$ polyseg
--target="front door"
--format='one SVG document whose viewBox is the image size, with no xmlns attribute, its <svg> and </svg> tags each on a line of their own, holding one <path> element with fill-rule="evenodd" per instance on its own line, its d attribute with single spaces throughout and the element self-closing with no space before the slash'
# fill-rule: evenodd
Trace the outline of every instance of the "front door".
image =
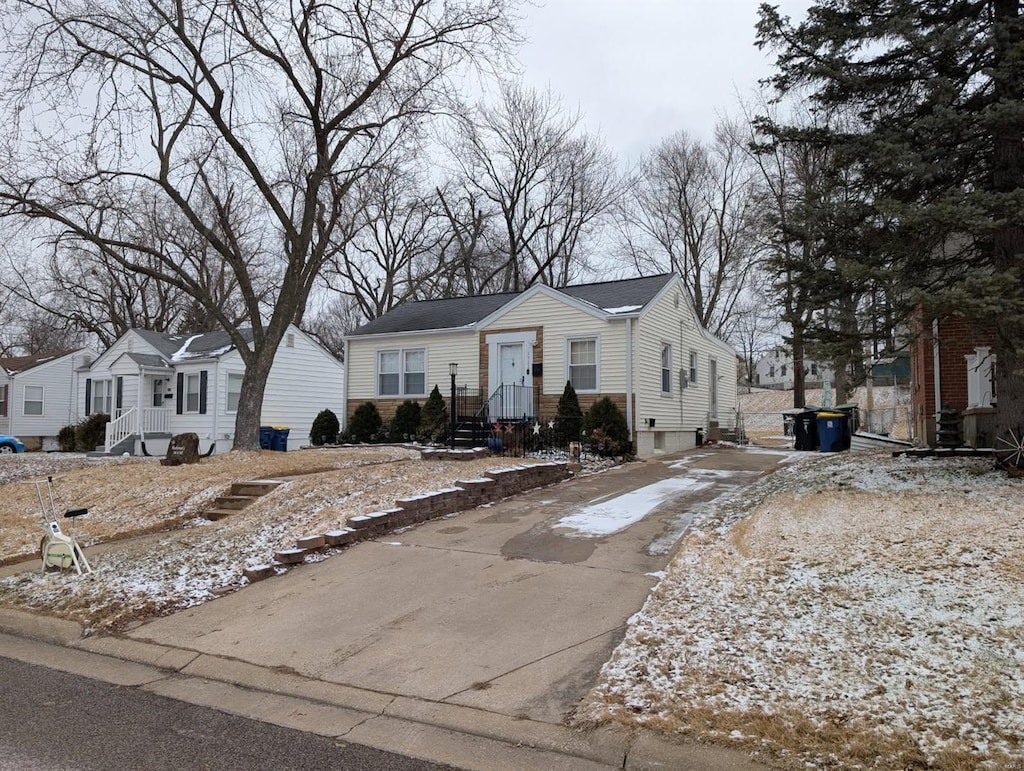
<svg viewBox="0 0 1024 771">
<path fill-rule="evenodd" d="M 527 384 L 527 370 L 525 358 L 526 343 L 519 342 L 515 343 L 501 343 L 498 347 L 498 368 L 500 383 L 503 391 L 501 411 L 503 417 L 518 417 L 530 414 Z"/>
</svg>

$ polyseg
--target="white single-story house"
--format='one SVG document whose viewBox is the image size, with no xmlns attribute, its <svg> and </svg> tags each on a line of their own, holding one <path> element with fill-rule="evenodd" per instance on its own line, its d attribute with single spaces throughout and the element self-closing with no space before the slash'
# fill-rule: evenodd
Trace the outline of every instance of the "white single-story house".
<svg viewBox="0 0 1024 771">
<path fill-rule="evenodd" d="M 783 390 L 793 390 L 795 381 L 793 356 L 788 348 L 780 346 L 772 349 L 759 359 L 755 365 L 755 377 L 752 385 Z M 809 388 L 820 388 L 824 382 L 835 382 L 835 372 L 830 364 L 804 357 L 803 364 L 805 386 Z"/>
<path fill-rule="evenodd" d="M 624 411 L 639 456 L 693 448 L 699 428 L 708 437 L 735 426 L 737 403 L 736 352 L 699 325 L 680 278 L 671 274 L 556 288 L 538 284 L 522 292 L 404 303 L 346 336 L 346 416 L 365 401 L 373 401 L 386 419 L 404 400 L 424 401 L 436 384 L 448 402 L 453 368 L 459 393 L 477 391 L 482 402 L 493 404 L 500 395 L 504 414 L 541 422 L 554 417 L 567 380 L 573 384 L 583 410 L 606 395 Z"/>
<path fill-rule="evenodd" d="M 165 454 L 171 436 L 188 431 L 199 435 L 203 453 L 213 446 L 216 452 L 228 451 L 233 443 L 237 408 L 245 366 L 239 353 L 225 332 L 178 335 L 131 329 L 87 367 L 78 370 L 81 416 L 104 412 L 112 417 L 107 426 L 106 452 L 141 454 L 144 448 L 150 455 Z M 341 362 L 300 329 L 290 325 L 276 354 L 265 389 L 261 424 L 289 428 L 288 446 L 297 447 L 308 443 L 313 418 L 325 408 L 344 416 L 343 386 L 345 372 Z M 250 341 L 252 330 L 241 330 Z"/>
<path fill-rule="evenodd" d="M 75 370 L 93 360 L 97 354 L 86 347 L 57 353 L 0 359 L 0 433 L 19 437 L 30 450 L 56 450 L 56 437 L 61 428 L 77 421 L 77 385 Z"/>
</svg>

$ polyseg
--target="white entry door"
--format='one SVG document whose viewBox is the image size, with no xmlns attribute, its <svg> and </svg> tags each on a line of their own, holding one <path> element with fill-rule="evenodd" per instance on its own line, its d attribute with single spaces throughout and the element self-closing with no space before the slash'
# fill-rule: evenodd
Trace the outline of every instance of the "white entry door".
<svg viewBox="0 0 1024 771">
<path fill-rule="evenodd" d="M 489 384 L 489 393 L 499 396 L 491 405 L 493 414 L 503 419 L 520 418 L 524 416 L 532 416 L 532 377 L 531 373 L 532 355 L 532 341 L 521 336 L 502 335 L 503 339 L 489 341 L 491 358 Z"/>
</svg>

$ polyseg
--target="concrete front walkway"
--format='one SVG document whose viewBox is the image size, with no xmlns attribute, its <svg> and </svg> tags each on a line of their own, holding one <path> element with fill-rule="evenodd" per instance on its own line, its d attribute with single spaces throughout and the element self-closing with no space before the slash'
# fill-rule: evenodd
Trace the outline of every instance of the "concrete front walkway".
<svg viewBox="0 0 1024 771">
<path fill-rule="evenodd" d="M 567 753 L 579 763 L 653 768 L 662 760 L 675 767 L 735 768 L 754 767 L 739 753 L 680 746 L 611 729 L 584 734 L 565 728 L 566 719 L 597 679 L 601 667 L 622 638 L 628 618 L 641 607 L 697 507 L 752 480 L 781 461 L 783 455 L 735 449 L 694 451 L 680 458 L 648 461 L 573 480 L 356 545 L 343 553 L 190 610 L 144 624 L 121 639 L 84 640 L 78 647 L 171 668 L 179 675 L 214 683 L 212 693 L 200 695 L 201 684 L 168 681 L 152 688 L 175 697 L 211 704 L 224 683 L 311 699 L 353 712 L 326 732 L 347 740 L 470 767 L 552 767 L 550 753 Z M 612 535 L 590 536 L 558 526 L 558 521 L 598 502 L 615 511 L 618 497 L 656 484 L 662 500 L 645 518 Z M 436 729 L 541 749 L 536 764 L 522 760 L 469 762 L 476 754 L 439 755 L 430 745 L 439 741 Z"/>
</svg>

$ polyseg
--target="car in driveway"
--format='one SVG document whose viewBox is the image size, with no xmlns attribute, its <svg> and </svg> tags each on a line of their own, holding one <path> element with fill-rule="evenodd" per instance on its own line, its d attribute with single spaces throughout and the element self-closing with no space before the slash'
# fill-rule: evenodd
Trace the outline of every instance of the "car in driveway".
<svg viewBox="0 0 1024 771">
<path fill-rule="evenodd" d="M 0 454 L 8 454 L 25 452 L 25 445 L 16 437 L 4 435 L 0 435 Z"/>
</svg>

